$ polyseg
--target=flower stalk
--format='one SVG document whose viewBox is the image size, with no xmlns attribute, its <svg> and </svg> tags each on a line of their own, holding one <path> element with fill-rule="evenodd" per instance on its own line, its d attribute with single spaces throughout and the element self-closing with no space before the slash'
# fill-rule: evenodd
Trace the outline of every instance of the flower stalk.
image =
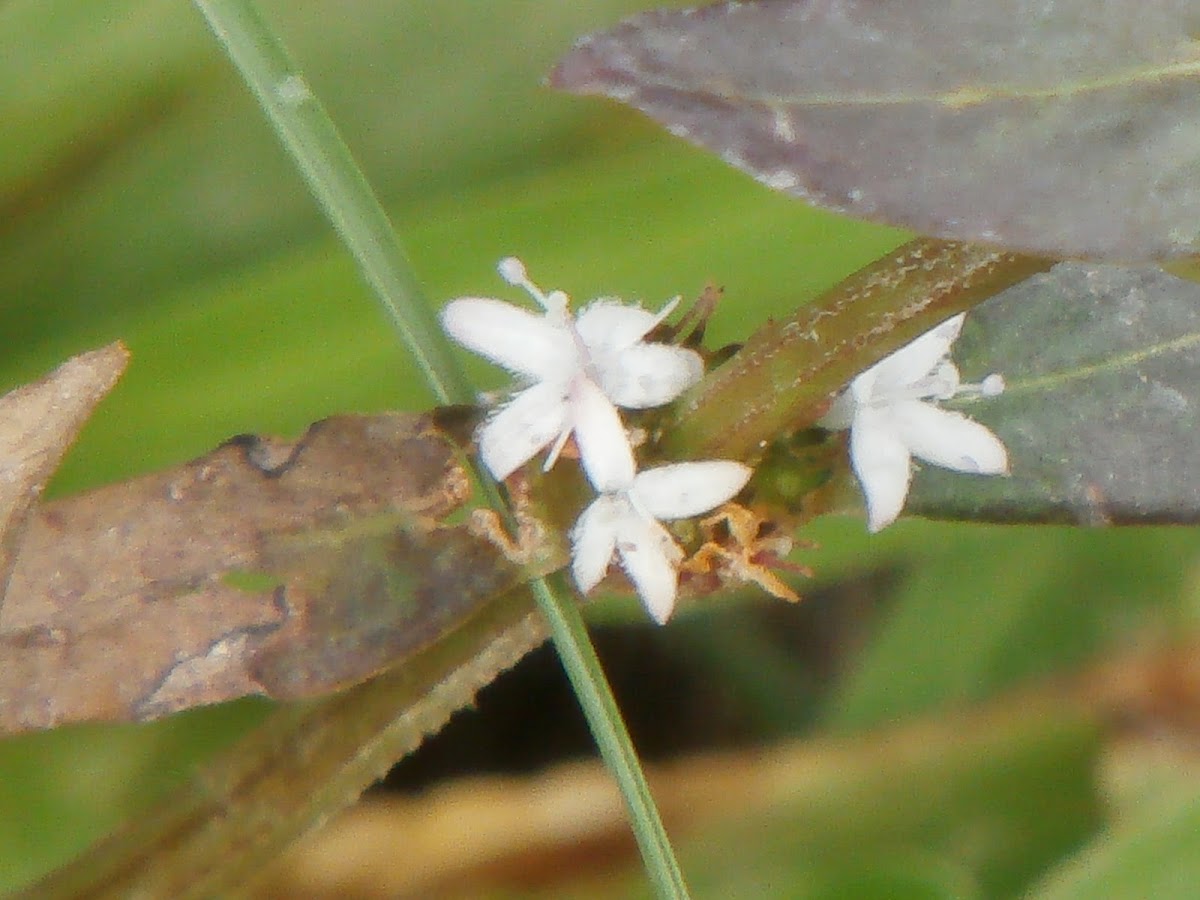
<svg viewBox="0 0 1200 900">
<path fill-rule="evenodd" d="M 717 369 L 678 401 L 659 447 L 662 457 L 671 460 L 720 457 L 755 463 L 770 442 L 816 422 L 828 409 L 833 396 L 866 368 L 944 320 L 1055 264 L 1053 259 L 1010 253 L 979 245 L 919 238 L 860 270 L 785 321 L 769 323 L 755 333 L 729 362 Z"/>
</svg>

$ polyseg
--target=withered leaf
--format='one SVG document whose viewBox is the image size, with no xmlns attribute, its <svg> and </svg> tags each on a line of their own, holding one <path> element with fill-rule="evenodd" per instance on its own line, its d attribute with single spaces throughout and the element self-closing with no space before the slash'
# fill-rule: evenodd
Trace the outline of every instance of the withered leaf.
<svg viewBox="0 0 1200 900">
<path fill-rule="evenodd" d="M 463 503 L 471 487 L 451 445 L 423 416 L 337 416 L 315 424 L 295 443 L 243 435 L 185 466 L 46 505 L 34 515 L 13 572 L 8 601 L 0 622 L 0 733 L 44 728 L 70 721 L 144 719 L 247 694 L 294 697 L 326 692 L 362 680 L 451 630 L 477 607 L 526 578 L 486 541 L 442 520 Z"/>
<path fill-rule="evenodd" d="M 957 407 L 1001 436 L 1009 451 L 1012 477 L 972 477 L 927 467 L 918 472 L 906 509 L 913 513 L 941 518 L 1093 524 L 1200 522 L 1200 286 L 1153 268 L 1063 263 L 988 300 L 969 314 L 954 356 L 966 377 L 976 380 L 991 371 L 1003 373 L 1008 387 L 999 397 L 961 403 Z"/>
<path fill-rule="evenodd" d="M 913 0 L 761 0 L 645 14 L 581 41 L 552 74 L 552 84 L 579 93 L 605 94 L 635 107 L 764 183 L 827 208 L 948 238 L 997 244 L 1037 253 L 1137 261 L 1200 253 L 1200 58 L 1195 37 L 1200 30 L 1200 6 L 1192 0 L 992 0 Z"/>
<path fill-rule="evenodd" d="M 14 390 L 0 398 L 0 605 L 1 609 L 13 563 L 23 535 L 26 517 L 70 446 L 100 400 L 109 392 L 125 369 L 129 354 L 123 344 L 116 343 L 72 358 L 41 380 Z"/>
</svg>

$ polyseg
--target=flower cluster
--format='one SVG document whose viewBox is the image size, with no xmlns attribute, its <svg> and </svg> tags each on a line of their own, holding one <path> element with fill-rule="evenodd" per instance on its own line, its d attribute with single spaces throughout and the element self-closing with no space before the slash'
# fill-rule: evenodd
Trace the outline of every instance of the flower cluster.
<svg viewBox="0 0 1200 900">
<path fill-rule="evenodd" d="M 497 268 L 507 282 L 526 291 L 541 308 L 537 313 L 493 298 L 460 298 L 449 303 L 442 312 L 443 328 L 460 344 L 509 370 L 521 380 L 518 390 L 486 419 L 476 435 L 482 462 L 495 478 L 503 481 L 545 449 L 545 470 L 553 466 L 572 437 L 583 469 L 598 496 L 579 517 L 571 531 L 573 577 L 584 594 L 601 582 L 616 557 L 653 618 L 663 624 L 673 612 L 684 553 L 663 522 L 698 516 L 732 499 L 747 483 L 752 470 L 739 462 L 720 460 L 671 464 L 639 472 L 620 409 L 648 409 L 671 402 L 703 375 L 703 360 L 691 349 L 647 340 L 679 302 L 671 301 L 658 314 L 608 298 L 596 300 L 574 316 L 565 292 L 543 292 L 530 280 L 521 261 L 507 257 Z M 962 384 L 949 350 L 961 332 L 964 316 L 958 314 L 855 377 L 819 424 L 828 429 L 849 429 L 850 462 L 865 495 L 869 531 L 877 532 L 897 519 L 907 499 L 914 457 L 962 473 L 1007 474 L 1008 462 L 1005 445 L 985 426 L 936 404 L 963 394 L 994 396 L 1004 390 L 1003 378 L 991 374 L 978 385 Z"/>
<path fill-rule="evenodd" d="M 829 429 L 850 429 L 850 461 L 865 495 L 869 530 L 875 533 L 893 522 L 902 511 L 911 480 L 913 457 L 959 472 L 994 475 L 1008 473 L 1007 448 L 988 428 L 956 412 L 939 408 L 936 403 L 965 393 L 993 397 L 1004 390 L 1003 378 L 991 374 L 978 385 L 961 384 L 958 370 L 949 359 L 950 348 L 960 334 L 965 316 L 959 313 L 857 376 L 819 424 Z"/>
<path fill-rule="evenodd" d="M 481 459 L 494 478 L 503 480 L 548 447 L 544 469 L 552 467 L 569 438 L 574 437 L 583 470 L 599 496 L 585 509 L 572 530 L 572 570 L 577 585 L 585 594 L 598 584 L 616 555 L 655 621 L 665 623 L 674 608 L 682 551 L 661 521 L 697 516 L 733 498 L 747 482 L 752 470 L 736 461 L 681 462 L 638 473 L 631 444 L 618 408 L 647 409 L 669 403 L 704 374 L 701 356 L 686 348 L 647 341 L 647 336 L 676 307 L 676 299 L 657 314 L 607 298 L 595 301 L 574 317 L 565 292 L 544 293 L 531 281 L 519 259 L 507 258 L 499 264 L 500 275 L 511 284 L 525 289 L 541 308 L 540 315 L 493 298 L 460 298 L 449 303 L 442 312 L 442 325 L 454 340 L 522 378 L 523 386 L 484 422 L 477 436 Z"/>
</svg>

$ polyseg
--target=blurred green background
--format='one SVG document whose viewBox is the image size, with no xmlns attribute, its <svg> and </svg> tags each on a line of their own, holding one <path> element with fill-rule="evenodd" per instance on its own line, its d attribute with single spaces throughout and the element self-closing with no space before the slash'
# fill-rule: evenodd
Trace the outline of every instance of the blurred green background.
<svg viewBox="0 0 1200 900">
<path fill-rule="evenodd" d="M 294 433 L 332 412 L 425 408 L 429 398 L 387 323 L 192 6 L 160 0 L 8 0 L 0 5 L 0 303 L 0 389 L 32 379 L 72 354 L 120 337 L 132 348 L 133 363 L 60 472 L 54 492 L 74 491 L 187 459 L 242 431 Z M 468 2 L 263 2 L 386 203 L 433 303 L 466 294 L 516 296 L 493 271 L 499 257 L 517 253 L 540 285 L 563 288 L 579 300 L 610 293 L 655 304 L 716 281 L 727 293 L 709 331 L 712 345 L 738 340 L 771 315 L 783 315 L 905 238 L 902 233 L 809 211 L 608 103 L 549 93 L 539 82 L 574 37 L 646 5 L 628 0 L 472 0 Z M 788 704 L 789 663 L 754 641 L 713 629 L 694 644 L 712 679 L 760 700 L 763 737 L 801 732 L 855 734 L 919 713 L 962 708 L 1019 683 L 1196 631 L 1198 613 L 1196 536 L 1186 529 L 1112 532 L 903 523 L 872 539 L 858 520 L 819 523 L 796 558 L 817 570 L 813 589 L 837 587 L 879 569 L 893 573 L 838 676 L 812 704 Z M 947 768 L 926 775 L 943 793 L 869 791 L 859 783 L 824 799 L 833 810 L 818 841 L 803 808 L 762 830 L 737 831 L 685 857 L 704 896 L 1004 896 L 1021 891 L 1074 849 L 1099 842 L 1074 870 L 1080 896 L 1141 896 L 1087 892 L 1088 859 L 1124 861 L 1095 772 L 1100 740 L 1085 730 L 1061 741 L 1034 734 L 1020 763 L 984 748 L 947 749 Z M 186 776 L 195 764 L 260 719 L 268 704 L 246 701 L 145 726 L 88 726 L 0 742 L 0 888 L 11 888 L 59 863 Z M 1132 857 L 1136 889 L 1200 858 L 1194 800 L 1172 819 L 1180 828 Z M 482 388 L 501 384 L 500 373 L 464 359 Z M 604 615 L 634 619 L 637 610 L 622 603 Z M 683 617 L 703 633 L 708 610 Z M 1190 774 L 1180 771 L 1178 784 L 1196 793 Z"/>
</svg>

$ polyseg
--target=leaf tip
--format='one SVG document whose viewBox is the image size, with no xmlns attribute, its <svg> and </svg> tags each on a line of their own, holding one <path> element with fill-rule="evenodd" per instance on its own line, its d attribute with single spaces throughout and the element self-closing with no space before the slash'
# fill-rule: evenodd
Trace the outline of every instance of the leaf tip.
<svg viewBox="0 0 1200 900">
<path fill-rule="evenodd" d="M 555 89 L 578 94 L 601 93 L 605 82 L 603 75 L 604 69 L 601 56 L 596 50 L 593 36 L 585 36 L 577 41 L 571 50 L 561 58 L 546 78 L 546 85 Z"/>
</svg>

